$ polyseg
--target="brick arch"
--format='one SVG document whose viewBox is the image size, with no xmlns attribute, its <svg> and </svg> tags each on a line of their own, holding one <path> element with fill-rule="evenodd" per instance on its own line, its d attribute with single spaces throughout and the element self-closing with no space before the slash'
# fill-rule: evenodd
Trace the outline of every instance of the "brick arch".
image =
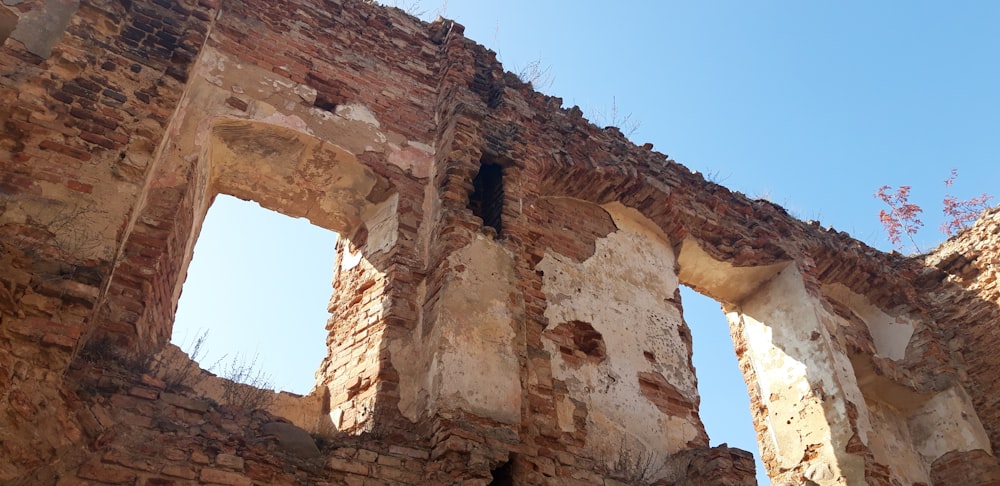
<svg viewBox="0 0 1000 486">
<path fill-rule="evenodd" d="M 559 152 L 550 156 L 529 158 L 526 178 L 537 178 L 538 193 L 545 196 L 571 197 L 599 205 L 617 202 L 634 209 L 655 224 L 677 245 L 688 239 L 695 241 L 714 259 L 742 267 L 769 265 L 796 259 L 801 254 L 793 234 L 800 222 L 789 216 L 783 208 L 762 200 L 753 200 L 710 181 L 647 146 L 639 147 L 627 142 L 616 129 L 600 129 L 588 124 L 567 135 Z M 602 148 L 597 159 L 579 146 L 593 152 L 594 144 Z"/>
</svg>

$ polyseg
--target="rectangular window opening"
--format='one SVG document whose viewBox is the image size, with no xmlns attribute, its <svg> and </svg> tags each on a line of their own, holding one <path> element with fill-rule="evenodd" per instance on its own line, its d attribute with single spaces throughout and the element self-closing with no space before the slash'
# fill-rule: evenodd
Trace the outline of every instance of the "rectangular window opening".
<svg viewBox="0 0 1000 486">
<path fill-rule="evenodd" d="M 198 356 L 191 357 L 216 375 L 261 388 L 276 389 L 306 395 L 313 389 L 317 369 L 327 353 L 325 324 L 329 316 L 327 307 L 332 291 L 331 276 L 334 268 L 336 233 L 313 225 L 304 219 L 295 219 L 227 195 L 219 195 L 208 212 L 198 238 L 178 306 L 172 333 L 172 342 L 190 354 L 198 343 Z"/>
</svg>

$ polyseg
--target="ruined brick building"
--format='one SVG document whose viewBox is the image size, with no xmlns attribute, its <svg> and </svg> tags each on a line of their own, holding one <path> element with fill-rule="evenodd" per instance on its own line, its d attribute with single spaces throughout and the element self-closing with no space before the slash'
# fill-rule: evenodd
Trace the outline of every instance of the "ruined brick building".
<svg viewBox="0 0 1000 486">
<path fill-rule="evenodd" d="M 987 214 L 972 228 L 924 258 L 881 253 L 846 235 L 797 220 L 767 201 L 751 200 L 705 180 L 647 146 L 633 146 L 616 128 L 601 129 L 504 71 L 491 52 L 464 37 L 462 26 L 445 19 L 426 24 L 401 12 L 354 0 L 3 0 L 0 11 L 0 484 L 642 484 L 753 484 L 753 461 L 746 451 L 710 446 L 698 413 L 699 397 L 677 285 L 684 283 L 723 303 L 749 395 L 764 462 L 775 484 L 1000 484 L 1000 403 L 997 263 L 1000 258 L 1000 211 Z M 248 410 L 218 393 L 223 380 L 200 371 L 168 343 L 178 297 L 204 215 L 216 194 L 234 195 L 340 233 L 327 350 L 310 396 L 277 395 L 266 410 Z"/>
</svg>

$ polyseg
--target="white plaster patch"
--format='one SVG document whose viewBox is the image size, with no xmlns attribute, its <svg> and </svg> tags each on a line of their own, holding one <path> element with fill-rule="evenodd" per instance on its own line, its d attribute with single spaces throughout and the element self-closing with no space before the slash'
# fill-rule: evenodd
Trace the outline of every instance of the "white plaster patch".
<svg viewBox="0 0 1000 486">
<path fill-rule="evenodd" d="M 715 260 L 692 238 L 688 238 L 683 241 L 678 259 L 680 276 L 686 284 L 720 302 L 727 303 L 734 303 L 742 301 L 786 266 L 789 262 L 783 262 L 762 266 L 736 267 L 730 263 Z"/>
<path fill-rule="evenodd" d="M 865 322 L 868 328 L 879 356 L 895 360 L 899 360 L 905 358 L 906 350 L 915 328 L 913 321 L 907 316 L 893 317 L 870 303 L 865 297 L 855 293 L 845 286 L 838 283 L 823 286 L 823 292 L 831 298 L 847 306 Z"/>
<path fill-rule="evenodd" d="M 316 99 L 318 94 L 315 89 L 304 84 L 298 84 L 292 91 L 299 96 L 303 101 L 309 104 L 314 103 Z"/>
<path fill-rule="evenodd" d="M 907 427 L 906 417 L 901 417 L 899 411 L 892 407 L 877 401 L 867 401 L 867 414 L 870 418 L 872 431 L 868 436 L 867 442 L 876 462 L 890 466 L 892 477 L 899 479 L 902 484 L 931 483 L 929 467 L 933 460 L 927 461 L 914 450 L 910 433 Z"/>
<path fill-rule="evenodd" d="M 335 119 L 336 115 L 328 111 L 313 107 L 312 107 L 307 111 L 311 116 L 325 121 L 330 121 Z"/>
<path fill-rule="evenodd" d="M 223 74 L 226 69 L 226 58 L 214 49 L 203 49 L 202 54 L 198 63 L 196 63 L 196 75 L 199 75 L 211 84 L 218 86 L 223 86 Z"/>
<path fill-rule="evenodd" d="M 397 241 L 399 220 L 398 213 L 398 194 L 394 194 L 385 201 L 373 207 L 369 207 L 363 217 L 368 229 L 368 238 L 366 246 L 371 254 L 387 251 L 394 247 Z"/>
<path fill-rule="evenodd" d="M 271 85 L 274 88 L 279 90 L 283 89 L 294 88 L 296 85 L 296 83 L 290 80 L 283 78 L 273 78 Z"/>
<path fill-rule="evenodd" d="M 773 327 L 748 315 L 742 315 L 742 321 L 747 338 L 748 350 L 755 369 L 758 386 L 761 392 L 761 400 L 768 409 L 768 429 L 772 442 L 772 446 L 782 467 L 790 469 L 795 467 L 800 461 L 809 443 L 804 440 L 800 431 L 807 430 L 807 425 L 822 418 L 822 411 L 815 411 L 815 403 L 801 401 L 811 388 L 806 378 L 807 368 L 805 364 L 791 357 L 774 344 Z M 741 316 L 737 312 L 727 313 L 727 319 L 739 321 Z M 814 431 L 826 431 L 821 422 Z M 808 409 L 814 409 L 811 414 Z"/>
<path fill-rule="evenodd" d="M 437 368 L 440 374 L 440 392 L 438 406 L 453 409 L 461 409 L 506 423 L 518 423 L 520 419 L 520 385 L 517 379 L 517 359 L 512 350 L 512 346 L 515 336 L 512 329 L 503 329 L 499 325 L 509 326 L 509 315 L 505 304 L 495 301 L 489 308 L 477 313 L 464 322 L 452 321 L 453 325 L 444 335 L 446 344 L 438 356 Z M 483 323 L 499 324 L 484 328 Z M 471 324 L 475 326 L 462 329 Z"/>
<path fill-rule="evenodd" d="M 517 291 L 513 257 L 499 244 L 481 235 L 477 239 L 448 258 L 452 276 L 441 291 L 439 316 L 429 343 L 424 343 L 422 353 L 433 353 L 430 359 L 430 406 L 439 413 L 460 410 L 508 424 L 520 424 L 521 399 L 520 366 L 514 347 L 517 324 L 524 314 L 510 304 L 510 296 Z M 401 386 L 401 395 L 411 395 L 416 391 Z"/>
<path fill-rule="evenodd" d="M 432 155 L 436 153 L 436 150 L 431 145 L 412 140 L 407 142 L 407 144 L 412 147 L 419 150 Z"/>
<path fill-rule="evenodd" d="M 294 115 L 286 115 L 278 112 L 274 112 L 267 116 L 261 117 L 258 120 L 262 122 L 271 124 L 296 130 L 306 134 L 313 135 L 312 131 L 304 120 L 298 116 Z"/>
<path fill-rule="evenodd" d="M 955 386 L 937 394 L 925 403 L 923 407 L 911 416 L 909 426 L 918 450 L 928 464 L 952 450 L 965 451 L 980 449 L 992 453 L 989 440 L 967 394 L 960 387 Z"/>
<path fill-rule="evenodd" d="M 331 411 L 329 415 L 331 420 L 332 425 L 339 431 L 343 422 L 343 418 L 344 412 L 339 406 Z"/>
<path fill-rule="evenodd" d="M 352 253 L 349 249 L 345 247 L 341 264 L 341 269 L 345 271 L 350 270 L 354 268 L 362 261 L 363 255 L 361 251 L 359 251 Z"/>
<path fill-rule="evenodd" d="M 424 144 L 415 144 L 411 143 L 403 148 L 393 144 L 389 144 L 388 151 L 388 162 L 409 172 L 415 177 L 421 178 L 425 178 L 429 176 L 433 162 L 434 151 L 428 146 Z"/>
<path fill-rule="evenodd" d="M 363 105 L 355 103 L 348 103 L 336 106 L 335 114 L 348 120 L 359 121 L 373 126 L 380 129 L 380 123 L 371 111 Z"/>
</svg>

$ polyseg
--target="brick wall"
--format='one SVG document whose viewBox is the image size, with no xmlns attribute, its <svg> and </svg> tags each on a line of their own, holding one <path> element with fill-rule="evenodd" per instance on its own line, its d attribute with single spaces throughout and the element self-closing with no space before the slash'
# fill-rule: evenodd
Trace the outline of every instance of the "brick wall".
<svg viewBox="0 0 1000 486">
<path fill-rule="evenodd" d="M 967 365 L 961 369 L 961 375 L 972 398 L 980 419 L 988 432 L 994 451 L 1000 447 L 1000 386 L 995 378 L 995 371 L 1000 364 L 1000 359 L 995 351 L 1000 344 L 1000 331 L 995 324 L 1000 316 L 1000 292 L 997 285 L 997 250 L 1000 240 L 998 236 L 1000 212 L 994 209 L 986 212 L 972 228 L 950 239 L 928 256 L 927 264 L 941 271 L 932 273 L 926 281 L 938 310 L 936 315 L 943 329 L 941 353 L 956 355 Z"/>
</svg>

